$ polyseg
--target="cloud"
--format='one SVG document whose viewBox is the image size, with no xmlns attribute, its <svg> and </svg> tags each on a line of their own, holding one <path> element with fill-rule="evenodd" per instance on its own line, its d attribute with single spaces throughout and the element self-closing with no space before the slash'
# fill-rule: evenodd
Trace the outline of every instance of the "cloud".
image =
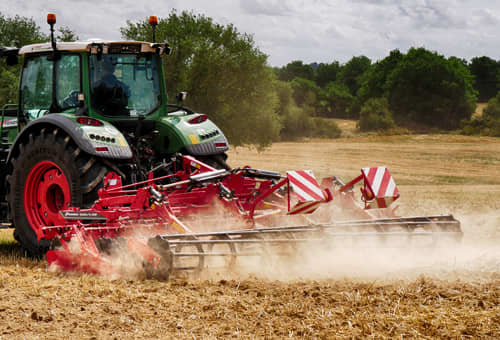
<svg viewBox="0 0 500 340">
<path fill-rule="evenodd" d="M 255 43 L 268 56 L 271 65 L 283 65 L 293 60 L 328 62 L 335 60 L 345 62 L 354 56 L 365 55 L 374 60 L 384 58 L 393 49 L 407 50 L 410 46 L 424 46 L 447 56 L 454 55 L 461 58 L 468 58 L 479 55 L 500 56 L 497 38 L 500 27 L 500 3 L 489 0 L 285 0 L 213 0 L 209 2 L 200 0 L 173 0 L 166 2 L 141 2 L 134 0 L 46 0 L 42 1 L 26 0 L 6 2 L 1 12 L 7 16 L 18 14 L 33 18 L 43 32 L 48 33 L 45 17 L 47 12 L 54 11 L 58 17 L 58 26 L 68 26 L 82 39 L 97 37 L 105 39 L 121 39 L 119 28 L 125 26 L 127 19 L 136 22 L 152 14 L 164 19 L 174 7 L 179 12 L 186 10 L 205 15 L 224 25 L 231 23 L 241 32 L 253 35 Z"/>
<path fill-rule="evenodd" d="M 289 15 L 293 13 L 292 7 L 289 2 L 277 0 L 240 0 L 240 5 L 243 10 L 247 13 L 253 15 L 276 16 L 285 16 Z"/>
</svg>

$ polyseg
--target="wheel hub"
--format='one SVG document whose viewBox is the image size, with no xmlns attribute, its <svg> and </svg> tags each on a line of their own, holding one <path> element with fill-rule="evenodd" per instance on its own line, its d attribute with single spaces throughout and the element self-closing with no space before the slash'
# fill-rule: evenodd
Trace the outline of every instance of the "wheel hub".
<svg viewBox="0 0 500 340">
<path fill-rule="evenodd" d="M 40 235 L 42 226 L 49 226 L 64 224 L 64 219 L 60 216 L 59 211 L 70 206 L 71 198 L 70 189 L 67 178 L 61 168 L 53 162 L 49 161 L 41 161 L 34 166 L 28 175 L 26 180 L 24 196 L 24 204 L 26 216 L 31 226 L 38 235 Z"/>
</svg>

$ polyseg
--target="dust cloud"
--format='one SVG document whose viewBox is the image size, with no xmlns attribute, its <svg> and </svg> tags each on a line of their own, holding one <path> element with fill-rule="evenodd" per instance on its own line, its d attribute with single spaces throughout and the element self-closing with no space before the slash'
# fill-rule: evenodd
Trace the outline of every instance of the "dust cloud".
<svg viewBox="0 0 500 340">
<path fill-rule="evenodd" d="M 241 253 L 255 253 L 257 256 L 239 257 L 211 257 L 204 260 L 204 271 L 174 272 L 172 276 L 197 279 L 243 279 L 251 277 L 280 281 L 334 279 L 386 280 L 413 279 L 421 275 L 432 276 L 449 279 L 476 280 L 492 275 L 500 275 L 500 214 L 494 210 L 490 212 L 476 215 L 455 215 L 460 222 L 464 236 L 460 242 L 426 236 L 416 236 L 411 238 L 405 235 L 377 238 L 357 237 L 356 233 L 322 240 L 322 236 L 314 235 L 314 241 L 280 245 L 236 245 Z M 124 242 L 112 242 L 104 257 L 118 270 L 111 272 L 102 271 L 101 275 L 113 279 L 120 277 L 130 279 L 146 279 L 144 260 L 136 254 L 130 252 Z M 226 215 L 222 218 L 191 218 L 187 224 L 196 232 L 234 229 L 237 221 L 233 216 Z M 310 217 L 281 217 L 274 221 L 275 225 L 285 225 L 315 222 L 323 222 L 332 218 L 331 211 L 320 211 L 311 222 Z M 199 265 L 198 257 L 174 260 L 174 266 L 192 265 Z M 204 251 L 227 252 L 232 250 L 226 245 L 220 245 Z M 134 236 L 146 243 L 148 236 L 138 233 Z M 196 247 L 182 249 L 182 251 L 197 252 Z M 236 229 L 248 227 L 240 221 Z M 348 215 L 338 215 L 343 219 L 350 219 Z"/>
<path fill-rule="evenodd" d="M 498 212 L 493 212 L 476 215 L 458 215 L 454 217 L 462 223 L 463 238 L 459 241 L 446 238 L 394 236 L 385 239 L 344 236 L 321 242 L 307 242 L 293 246 L 265 247 L 261 256 L 238 259 L 238 264 L 230 271 L 207 271 L 204 278 L 245 278 L 249 276 L 273 280 L 290 281 L 308 279 L 316 280 L 327 279 L 411 280 L 422 275 L 445 279 L 465 281 L 487 279 L 492 275 L 500 276 L 500 216 Z"/>
</svg>

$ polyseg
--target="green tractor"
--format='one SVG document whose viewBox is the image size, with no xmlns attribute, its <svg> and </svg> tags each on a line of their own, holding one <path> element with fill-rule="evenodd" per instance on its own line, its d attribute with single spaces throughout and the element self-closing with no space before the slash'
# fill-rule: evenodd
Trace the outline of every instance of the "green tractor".
<svg viewBox="0 0 500 340">
<path fill-rule="evenodd" d="M 17 63 L 19 55 L 24 57 L 20 79 L 18 105 L 7 105 L 2 108 L 0 132 L 0 222 L 15 227 L 14 236 L 30 256 L 44 255 L 50 245 L 47 241 L 38 241 L 35 231 L 44 226 L 60 225 L 62 220 L 59 211 L 66 207 L 75 206 L 88 207 L 98 198 L 97 191 L 102 187 L 104 177 L 113 172 L 121 176 L 125 183 L 133 183 L 147 179 L 152 173 L 155 177 L 172 174 L 171 158 L 176 152 L 191 155 L 216 168 L 229 168 L 226 162 L 229 144 L 222 131 L 203 114 L 196 113 L 181 105 L 186 93 L 177 95 L 177 105 L 168 104 L 161 57 L 170 53 L 168 44 L 131 41 L 92 41 L 55 43 L 54 36 L 55 15 L 49 15 L 47 20 L 51 28 L 51 42 L 25 46 L 21 48 L 0 48 L 0 56 L 5 57 L 8 65 Z M 150 20 L 154 33 L 155 20 Z"/>
</svg>

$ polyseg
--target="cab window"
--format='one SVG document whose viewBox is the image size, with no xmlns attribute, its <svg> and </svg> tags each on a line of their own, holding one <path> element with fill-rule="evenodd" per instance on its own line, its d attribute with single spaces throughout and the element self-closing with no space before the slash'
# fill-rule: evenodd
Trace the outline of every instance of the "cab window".
<svg viewBox="0 0 500 340">
<path fill-rule="evenodd" d="M 64 55 L 56 62 L 57 68 L 56 77 L 57 79 L 56 84 L 56 98 L 59 108 L 63 111 L 68 109 L 77 107 L 79 105 L 78 98 L 78 93 L 81 92 L 81 84 L 80 59 L 79 55 Z"/>
<path fill-rule="evenodd" d="M 29 120 L 41 117 L 49 111 L 52 105 L 53 87 L 52 85 L 53 73 L 52 73 L 54 62 L 48 58 L 48 55 L 41 55 L 27 59 L 24 66 L 21 81 L 21 102 L 23 111 Z M 81 83 L 80 60 L 79 55 L 69 55 L 63 55 L 56 60 L 56 104 L 58 111 L 64 111 L 78 106 L 78 93 L 81 92 Z"/>
<path fill-rule="evenodd" d="M 48 60 L 47 61 L 47 56 L 38 56 L 40 57 L 31 58 L 26 61 L 25 64 L 22 75 L 21 88 L 21 102 L 24 112 L 28 114 L 33 111 L 45 110 L 49 110 L 52 102 L 52 72 L 53 62 Z"/>
</svg>

